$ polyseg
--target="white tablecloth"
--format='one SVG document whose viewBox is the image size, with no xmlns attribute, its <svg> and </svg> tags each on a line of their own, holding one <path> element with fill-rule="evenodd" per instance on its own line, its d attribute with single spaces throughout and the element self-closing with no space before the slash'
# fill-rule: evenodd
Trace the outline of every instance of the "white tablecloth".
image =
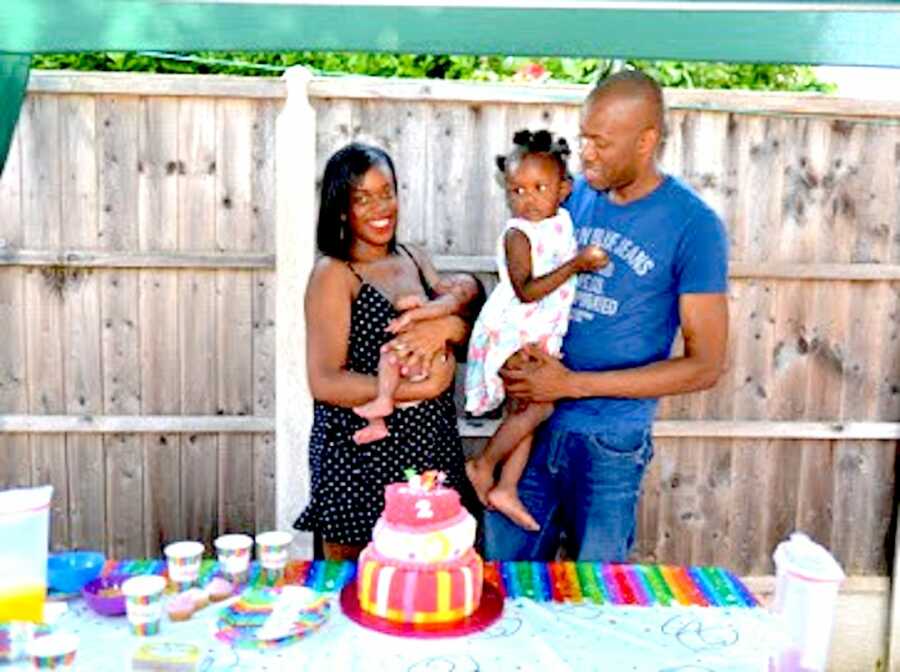
<svg viewBox="0 0 900 672">
<path fill-rule="evenodd" d="M 367 630 L 345 617 L 335 596 L 329 621 L 299 642 L 285 648 L 266 651 L 232 650 L 212 636 L 219 607 L 211 604 L 188 621 L 174 624 L 165 617 L 157 640 L 195 643 L 207 652 L 206 671 L 217 672 L 228 670 L 303 670 L 400 672 L 567 672 L 765 672 L 776 629 L 771 616 L 763 609 L 733 608 L 596 606 L 592 604 L 538 603 L 526 598 L 505 601 L 503 617 L 483 632 L 458 638 L 422 640 L 396 637 Z M 147 640 L 131 635 L 124 617 L 109 619 L 94 615 L 81 600 L 74 600 L 57 622 L 56 629 L 75 633 L 81 638 L 74 669 L 84 672 L 123 672 L 131 669 L 131 655 L 137 645 Z M 12 670 L 30 669 L 24 661 L 6 667 Z"/>
</svg>

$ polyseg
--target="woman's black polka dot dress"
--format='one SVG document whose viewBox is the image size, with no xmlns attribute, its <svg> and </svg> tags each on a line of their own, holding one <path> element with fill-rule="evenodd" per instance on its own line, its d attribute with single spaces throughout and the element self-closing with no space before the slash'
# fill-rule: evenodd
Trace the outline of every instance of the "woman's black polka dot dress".
<svg viewBox="0 0 900 672">
<path fill-rule="evenodd" d="M 311 478 L 311 501 L 293 525 L 298 529 L 319 532 L 324 540 L 331 543 L 364 544 L 370 540 L 373 527 L 384 506 L 384 487 L 391 483 L 405 480 L 404 469 L 413 468 L 419 473 L 432 469 L 446 471 L 447 485 L 461 492 L 464 503 L 474 514 L 477 501 L 464 471 L 464 456 L 456 422 L 452 387 L 439 397 L 408 408 L 397 408 L 386 420 L 390 435 L 382 440 L 362 445 L 355 444 L 351 436 L 367 423 L 351 410 L 316 401 L 309 450 L 309 462 Z M 360 278 L 362 283 L 358 295 L 352 304 L 347 369 L 376 376 L 381 346 L 393 337 L 383 329 L 397 314 L 391 302 L 375 287 Z"/>
</svg>

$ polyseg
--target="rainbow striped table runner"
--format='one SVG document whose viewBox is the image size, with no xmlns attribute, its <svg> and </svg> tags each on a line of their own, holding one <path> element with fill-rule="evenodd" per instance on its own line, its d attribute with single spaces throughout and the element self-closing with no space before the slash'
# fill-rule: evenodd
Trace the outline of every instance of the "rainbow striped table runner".
<svg viewBox="0 0 900 672">
<path fill-rule="evenodd" d="M 541 602 L 586 602 L 618 606 L 655 606 L 758 607 L 758 601 L 741 581 L 728 570 L 717 567 L 688 567 L 668 565 L 642 565 L 577 562 L 485 562 L 485 579 L 498 588 L 505 598 L 527 597 Z M 337 561 L 295 561 L 289 562 L 282 583 L 306 586 L 320 592 L 336 592 L 354 578 L 356 563 Z M 107 561 L 103 574 L 165 574 L 166 564 L 163 559 Z M 205 558 L 200 571 L 201 586 L 218 573 L 218 562 Z M 257 563 L 252 563 L 249 581 L 251 586 L 265 585 Z"/>
</svg>

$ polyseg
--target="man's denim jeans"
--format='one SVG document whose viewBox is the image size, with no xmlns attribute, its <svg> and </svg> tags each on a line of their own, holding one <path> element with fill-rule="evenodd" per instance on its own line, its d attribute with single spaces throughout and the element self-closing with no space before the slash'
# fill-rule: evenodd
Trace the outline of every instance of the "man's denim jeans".
<svg viewBox="0 0 900 672">
<path fill-rule="evenodd" d="M 545 425 L 536 436 L 531 456 L 518 488 L 522 502 L 541 526 L 539 532 L 529 532 L 517 526 L 502 514 L 492 510 L 485 513 L 485 549 L 487 558 L 494 560 L 550 560 L 555 559 L 562 533 L 570 557 L 578 560 L 612 562 L 624 562 L 634 541 L 637 509 L 643 475 L 653 455 L 650 428 L 614 427 L 592 433 L 552 430 Z"/>
</svg>

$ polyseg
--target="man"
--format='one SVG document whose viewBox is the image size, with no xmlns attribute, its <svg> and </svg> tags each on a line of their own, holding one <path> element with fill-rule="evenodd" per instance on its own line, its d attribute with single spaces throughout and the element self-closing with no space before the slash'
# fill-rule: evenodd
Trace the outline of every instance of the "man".
<svg viewBox="0 0 900 672">
<path fill-rule="evenodd" d="M 563 537 L 569 556 L 580 560 L 625 561 L 634 540 L 636 513 L 642 477 L 653 454 L 650 432 L 658 397 L 712 388 L 723 371 L 727 340 L 727 236 L 721 221 L 688 186 L 661 172 L 656 162 L 664 134 L 664 107 L 661 89 L 652 79 L 636 71 L 623 71 L 604 80 L 589 94 L 582 112 L 580 135 L 583 170 L 566 205 L 572 216 L 579 245 L 597 244 L 607 251 L 611 264 L 597 272 L 580 275 L 561 362 L 529 346 L 530 368 L 504 371 L 508 395 L 526 400 L 557 402 L 555 412 L 539 432 L 527 468 L 519 484 L 520 498 L 541 527 L 537 532 L 526 531 L 496 512 L 486 514 L 485 551 L 491 559 L 553 560 Z M 684 339 L 684 356 L 670 357 L 672 343 L 679 325 Z"/>
</svg>

